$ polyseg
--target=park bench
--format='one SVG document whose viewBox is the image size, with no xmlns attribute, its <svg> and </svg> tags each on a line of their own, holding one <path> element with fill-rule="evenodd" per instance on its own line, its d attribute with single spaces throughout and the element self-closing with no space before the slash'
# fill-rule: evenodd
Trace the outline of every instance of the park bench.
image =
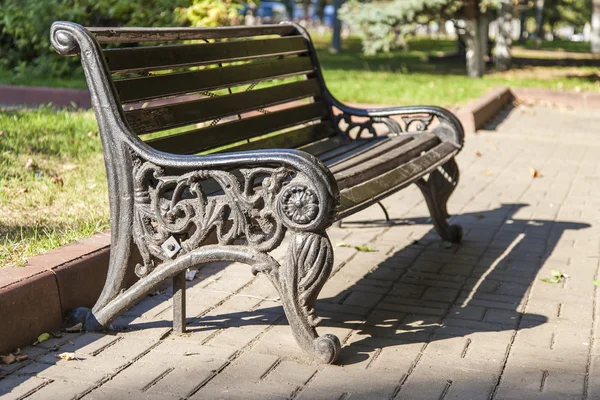
<svg viewBox="0 0 600 400">
<path fill-rule="evenodd" d="M 61 55 L 80 55 L 102 139 L 108 181 L 112 238 L 108 274 L 103 291 L 93 309 L 77 308 L 70 317 L 84 330 L 102 330 L 116 317 L 167 280 L 173 279 L 174 332 L 185 332 L 185 269 L 218 260 L 247 263 L 254 274 L 264 273 L 278 290 L 289 325 L 302 349 L 321 362 L 332 363 L 340 351 L 340 342 L 334 335 L 317 336 L 314 302 L 332 270 L 333 250 L 325 229 L 334 223 L 413 183 L 423 192 L 435 227 L 442 239 L 458 244 L 463 236 L 460 226 L 449 225 L 446 204 L 460 176 L 454 158 L 463 145 L 463 129 L 453 114 L 441 108 L 419 106 L 377 109 L 358 109 L 341 104 L 327 91 L 311 39 L 301 27 L 293 24 L 213 28 L 86 28 L 71 22 L 54 22 L 50 41 Z M 126 278 L 135 245 L 142 259 L 134 268 L 139 280 L 126 289 Z M 281 265 L 268 253 L 279 246 L 287 233 L 289 240 L 285 261 Z"/>
</svg>

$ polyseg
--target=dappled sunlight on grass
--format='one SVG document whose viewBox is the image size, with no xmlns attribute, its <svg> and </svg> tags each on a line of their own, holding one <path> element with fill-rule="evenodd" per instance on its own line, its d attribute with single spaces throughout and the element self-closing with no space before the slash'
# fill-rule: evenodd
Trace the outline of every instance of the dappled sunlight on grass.
<svg viewBox="0 0 600 400">
<path fill-rule="evenodd" d="M 22 265 L 27 257 L 92 234 L 108 227 L 108 204 L 104 164 L 95 119 L 92 112 L 77 112 L 55 111 L 49 108 L 26 111 L 0 111 L 1 138 L 0 185 L 0 266 Z"/>
</svg>

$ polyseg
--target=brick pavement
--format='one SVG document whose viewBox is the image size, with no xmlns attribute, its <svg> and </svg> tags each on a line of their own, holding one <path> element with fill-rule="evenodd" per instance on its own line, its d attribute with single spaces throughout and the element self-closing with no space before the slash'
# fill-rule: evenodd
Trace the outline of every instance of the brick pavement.
<svg viewBox="0 0 600 400">
<path fill-rule="evenodd" d="M 430 226 L 424 201 L 416 188 L 409 188 L 384 201 L 394 222 L 390 226 L 383 223 L 381 210 L 375 206 L 344 221 L 342 228 L 330 228 L 332 243 L 369 244 L 378 251 L 367 253 L 336 246 L 334 272 L 321 293 L 317 311 L 323 319 L 318 332 L 336 334 L 344 345 L 337 365 L 319 366 L 306 359 L 295 343 L 285 320 L 278 296 L 265 277 L 253 277 L 245 265 L 223 263 L 206 266 L 188 290 L 189 333 L 180 337 L 170 335 L 171 315 L 168 292 L 149 297 L 115 321 L 113 334 L 69 334 L 23 350 L 31 360 L 0 368 L 0 399 L 19 399 L 345 399 L 600 399 L 600 328 L 598 323 L 600 292 L 591 282 L 599 278 L 600 214 L 600 143 L 597 139 L 600 116 L 589 111 L 519 106 L 490 123 L 489 130 L 468 137 L 467 145 L 459 157 L 461 183 L 448 208 L 466 231 L 463 245 L 444 249 Z M 552 267 L 570 276 L 555 286 L 538 278 L 550 277 Z M 79 360 L 57 360 L 56 353 L 74 350 Z M 542 178 L 533 179 L 529 168 L 540 170 Z M 275 255 L 281 259 L 285 249 L 279 248 Z"/>
</svg>

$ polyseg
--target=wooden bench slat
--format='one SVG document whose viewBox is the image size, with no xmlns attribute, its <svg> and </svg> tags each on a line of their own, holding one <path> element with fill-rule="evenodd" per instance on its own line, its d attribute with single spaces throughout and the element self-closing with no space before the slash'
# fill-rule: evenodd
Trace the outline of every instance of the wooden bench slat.
<svg viewBox="0 0 600 400">
<path fill-rule="evenodd" d="M 350 168 L 361 165 L 372 159 L 382 156 L 389 152 L 414 140 L 414 136 L 402 136 L 400 137 L 387 138 L 387 140 L 379 140 L 369 147 L 354 153 L 351 157 L 345 156 L 340 156 L 333 159 L 329 160 L 327 164 L 332 173 L 337 173 Z"/>
<path fill-rule="evenodd" d="M 421 152 L 426 151 L 434 147 L 440 143 L 439 139 L 436 135 L 428 133 L 422 133 L 413 140 L 405 144 L 385 153 L 385 154 L 349 168 L 344 168 L 344 163 L 340 163 L 337 167 L 339 173 L 335 174 L 339 189 L 346 188 L 371 179 L 389 170 L 397 167 L 405 163 L 418 156 Z"/>
<path fill-rule="evenodd" d="M 325 102 L 315 102 L 271 113 L 220 124 L 210 127 L 195 130 L 171 136 L 150 140 L 146 142 L 158 150 L 180 154 L 193 154 L 239 141 L 305 123 L 326 118 L 328 113 Z"/>
<path fill-rule="evenodd" d="M 220 62 L 228 62 L 283 55 L 306 53 L 308 50 L 303 38 L 299 36 L 289 37 L 221 42 L 199 44 L 152 46 L 133 48 L 111 49 L 104 50 L 104 56 L 111 72 L 122 72 L 148 71 L 187 66 L 212 64 Z"/>
<path fill-rule="evenodd" d="M 399 166 L 384 173 L 375 174 L 372 179 L 361 182 L 355 186 L 343 188 L 340 192 L 340 207 L 337 212 L 337 218 L 341 218 L 345 216 L 353 213 L 352 209 L 366 202 L 373 203 L 394 191 L 411 183 L 445 163 L 450 159 L 455 156 L 459 149 L 453 144 L 449 142 L 443 142 L 421 155 L 411 159 Z"/>
<path fill-rule="evenodd" d="M 307 152 L 313 155 L 318 157 L 320 155 L 338 147 L 351 143 L 350 139 L 344 136 L 336 135 L 326 140 L 322 140 L 314 143 L 309 144 L 300 148 L 300 150 Z"/>
<path fill-rule="evenodd" d="M 316 79 L 310 79 L 259 89 L 211 98 L 205 98 L 194 101 L 180 103 L 172 105 L 126 111 L 125 116 L 131 128 L 138 134 L 149 133 L 183 126 L 191 124 L 243 113 L 304 98 L 316 96 L 320 93 L 320 88 Z"/>
<path fill-rule="evenodd" d="M 207 90 L 212 90 L 250 83 L 263 80 L 288 77 L 311 72 L 313 68 L 311 60 L 307 57 L 290 57 L 271 61 L 231 66 L 220 68 L 211 68 L 197 71 L 119 80 L 115 81 L 114 84 L 119 94 L 120 99 L 123 103 L 146 100 Z"/>
<path fill-rule="evenodd" d="M 249 143 L 241 144 L 218 152 L 230 152 L 277 148 L 296 148 L 336 135 L 336 133 L 329 122 L 322 122 L 304 127 L 292 131 L 284 132 L 280 134 L 253 141 Z"/>
<path fill-rule="evenodd" d="M 292 34 L 296 31 L 295 27 L 289 24 L 246 26 L 235 26 L 212 28 L 172 28 L 166 27 L 162 28 L 132 28 L 124 27 L 120 28 L 98 27 L 89 27 L 87 28 L 95 37 L 98 42 L 102 44 L 113 43 L 129 43 L 152 42 L 207 39 L 234 38 L 267 35 L 279 35 L 284 36 Z"/>
</svg>

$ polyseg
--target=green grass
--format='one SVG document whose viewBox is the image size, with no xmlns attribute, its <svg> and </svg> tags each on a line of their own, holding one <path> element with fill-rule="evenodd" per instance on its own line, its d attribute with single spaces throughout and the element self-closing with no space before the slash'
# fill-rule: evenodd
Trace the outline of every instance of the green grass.
<svg viewBox="0 0 600 400">
<path fill-rule="evenodd" d="M 333 55 L 328 52 L 329 42 L 324 38 L 315 40 L 320 61 L 323 68 L 327 86 L 338 99 L 345 102 L 394 105 L 404 105 L 427 104 L 456 107 L 480 96 L 495 86 L 514 86 L 600 92 L 600 78 L 597 73 L 597 68 L 547 67 L 536 67 L 516 68 L 505 73 L 495 72 L 492 67 L 482 79 L 471 79 L 466 76 L 466 70 L 463 62 L 428 63 L 427 56 L 432 53 L 453 51 L 452 41 L 416 40 L 408 41 L 408 51 L 400 50 L 368 57 L 361 53 L 360 41 L 356 39 L 345 40 L 342 53 Z"/>
<path fill-rule="evenodd" d="M 23 265 L 26 258 L 108 228 L 109 219 L 106 180 L 100 142 L 94 117 L 91 112 L 69 112 L 42 108 L 30 111 L 0 111 L 0 266 Z"/>
<path fill-rule="evenodd" d="M 576 42 L 564 40 L 542 41 L 538 49 L 535 40 L 526 40 L 522 45 L 522 47 L 532 50 L 547 50 L 563 52 L 589 53 L 591 50 L 591 46 L 589 42 Z M 518 43 L 514 43 L 515 45 L 519 45 Z"/>
</svg>

